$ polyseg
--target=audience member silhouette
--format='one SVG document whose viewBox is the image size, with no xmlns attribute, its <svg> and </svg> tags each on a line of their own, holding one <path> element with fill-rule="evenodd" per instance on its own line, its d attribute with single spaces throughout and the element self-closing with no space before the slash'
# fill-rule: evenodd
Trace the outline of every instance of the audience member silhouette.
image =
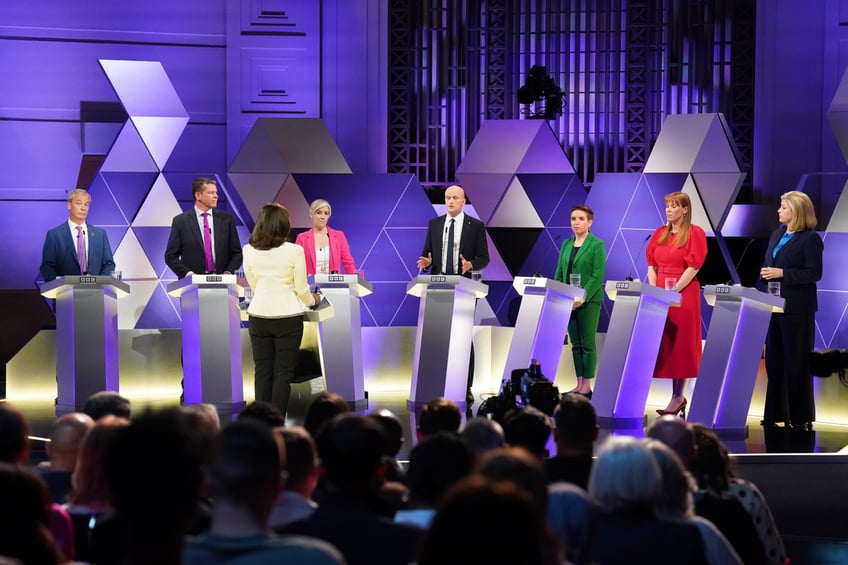
<svg viewBox="0 0 848 565">
<path fill-rule="evenodd" d="M 93 419 L 84 413 L 74 412 L 60 416 L 52 424 L 49 435 L 49 441 L 44 447 L 49 460 L 39 464 L 37 469 L 48 488 L 49 494 L 52 502 L 58 504 L 64 504 L 72 488 L 71 476 L 76 465 L 81 443 L 84 436 L 94 425 Z"/>
<path fill-rule="evenodd" d="M 209 531 L 199 536 L 187 538 L 183 552 L 183 562 L 187 565 L 211 565 L 238 562 L 264 563 L 281 562 L 320 564 L 333 564 L 344 563 L 341 554 L 334 548 L 323 541 L 296 536 L 278 537 L 270 533 L 268 523 L 275 500 L 282 486 L 282 452 L 272 430 L 261 422 L 247 418 L 228 425 L 220 432 L 217 442 L 217 457 L 208 476 L 214 500 L 212 524 Z"/>
<path fill-rule="evenodd" d="M 196 404 L 190 404 L 182 406 L 183 411 L 193 417 L 197 418 L 199 424 L 202 428 L 206 428 L 212 433 L 217 434 L 221 427 L 220 417 L 216 408 L 213 404 L 207 403 L 200 403 Z"/>
<path fill-rule="evenodd" d="M 547 513 L 547 485 L 542 465 L 538 457 L 521 447 L 506 447 L 489 453 L 482 459 L 477 472 L 495 482 L 510 481 L 526 491 L 533 497 L 543 516 Z"/>
<path fill-rule="evenodd" d="M 705 563 L 703 542 L 697 526 L 658 517 L 657 511 L 662 489 L 662 479 L 658 464 L 644 443 L 634 438 L 612 436 L 606 440 L 600 449 L 590 477 L 589 492 L 599 506 L 595 528 L 589 546 L 588 559 L 601 565 L 630 564 L 635 560 L 656 565 L 701 564 Z"/>
<path fill-rule="evenodd" d="M 281 438 L 285 447 L 285 463 L 286 477 L 271 514 L 269 523 L 272 528 L 279 528 L 292 522 L 306 518 L 312 515 L 317 506 L 313 499 L 313 494 L 317 484 L 319 472 L 316 446 L 313 439 L 303 427 L 299 426 L 274 428 L 274 432 Z"/>
<path fill-rule="evenodd" d="M 0 462 L 0 499 L 2 503 L 0 514 L 0 556 L 11 558 L 24 565 L 35 564 L 53 565 L 65 562 L 67 556 L 62 555 L 49 529 L 50 517 L 50 503 L 46 487 L 34 470 L 23 465 L 4 462 Z M 2 423 L 0 423 L 0 436 L 4 435 Z M 0 419 L 2 416 L 2 408 L 0 408 Z"/>
<path fill-rule="evenodd" d="M 385 438 L 384 455 L 384 461 L 386 464 L 386 470 L 385 479 L 388 481 L 404 482 L 404 472 L 398 461 L 397 456 L 403 445 L 403 426 L 397 415 L 387 409 L 383 409 L 369 414 L 369 417 L 373 418 L 382 426 Z"/>
<path fill-rule="evenodd" d="M 550 548 L 556 547 L 556 542 L 546 527 L 536 500 L 523 489 L 511 482 L 495 482 L 479 475 L 472 475 L 450 487 L 439 504 L 435 515 L 422 541 L 417 561 L 418 565 L 441 565 L 451 563 L 467 565 L 490 565 L 496 563 L 508 563 L 512 565 L 551 565 L 564 563 L 559 554 L 551 554 Z"/>
<path fill-rule="evenodd" d="M 752 520 L 740 503 L 730 494 L 718 494 L 699 489 L 695 494 L 695 512 L 715 525 L 731 544 L 743 562 L 747 564 L 760 564 L 765 562 L 766 557 Z M 665 415 L 654 421 L 647 429 L 646 435 L 663 443 L 676 453 L 685 467 L 691 472 L 695 465 L 698 454 L 694 430 L 685 421 L 673 415 Z"/>
<path fill-rule="evenodd" d="M 588 544 L 595 526 L 596 506 L 588 496 L 584 489 L 572 483 L 563 481 L 548 485 L 548 496 L 547 523 L 551 530 L 559 539 L 565 549 L 568 562 L 577 565 L 587 563 L 586 553 Z"/>
<path fill-rule="evenodd" d="M 597 439 L 599 431 L 595 410 L 590 401 L 582 394 L 566 393 L 554 411 L 554 437 L 557 454 L 545 461 L 545 470 L 549 484 L 564 481 L 573 483 L 586 490 L 593 463 L 594 443 Z"/>
<path fill-rule="evenodd" d="M 322 468 L 327 481 L 327 493 L 319 502 L 319 506 L 309 518 L 292 523 L 277 531 L 281 533 L 306 535 L 326 540 L 338 548 L 350 565 L 368 564 L 373 565 L 407 565 L 412 559 L 422 530 L 405 524 L 397 524 L 375 514 L 371 505 L 381 483 L 384 466 L 382 459 L 384 441 L 382 430 L 373 419 L 354 414 L 340 414 L 328 423 L 317 437 L 317 446 Z"/>
<path fill-rule="evenodd" d="M 322 426 L 333 419 L 336 415 L 351 412 L 350 406 L 342 396 L 336 393 L 325 391 L 316 396 L 310 404 L 306 411 L 304 418 L 303 426 L 316 441 Z"/>
<path fill-rule="evenodd" d="M 489 452 L 505 446 L 505 437 L 503 429 L 497 421 L 481 416 L 468 419 L 460 431 L 460 435 L 469 445 L 474 452 L 475 458 L 479 458 Z"/>
<path fill-rule="evenodd" d="M 83 412 L 88 415 L 95 421 L 107 415 L 112 415 L 120 418 L 131 419 L 131 404 L 130 400 L 113 391 L 101 391 L 91 395 L 85 402 Z"/>
<path fill-rule="evenodd" d="M 261 422 L 270 428 L 281 427 L 285 425 L 285 417 L 282 413 L 279 408 L 269 402 L 261 401 L 255 401 L 246 405 L 239 413 L 237 417 L 238 422 L 244 419 L 253 419 Z"/>
<path fill-rule="evenodd" d="M 763 495 L 753 483 L 734 475 L 728 451 L 713 431 L 700 424 L 690 424 L 695 434 L 698 455 L 693 464 L 692 471 L 700 488 L 707 491 L 721 496 L 729 493 L 735 496 L 750 515 L 766 554 L 769 563 L 776 565 L 783 565 L 787 560 L 786 550 L 771 511 Z"/>
<path fill-rule="evenodd" d="M 419 440 L 430 435 L 440 432 L 447 432 L 458 433 L 462 419 L 462 414 L 458 406 L 455 402 L 448 400 L 443 397 L 438 397 L 426 403 L 421 409 L 417 417 L 417 434 Z"/>
<path fill-rule="evenodd" d="M 693 477 L 683 466 L 678 456 L 666 445 L 656 440 L 647 440 L 646 445 L 655 459 L 660 469 L 663 487 L 658 508 L 659 515 L 664 518 L 691 523 L 698 527 L 705 547 L 705 558 L 710 565 L 742 565 L 742 561 L 727 539 L 710 521 L 695 515 L 693 495 L 697 487 Z"/>
<path fill-rule="evenodd" d="M 542 461 L 548 458 L 547 444 L 551 434 L 552 425 L 550 417 L 538 409 L 532 406 L 528 406 L 521 408 L 517 408 L 507 413 L 504 422 L 504 431 L 506 443 L 514 447 L 522 447 Z"/>
<path fill-rule="evenodd" d="M 474 463 L 474 453 L 466 441 L 457 435 L 443 432 L 431 435 L 423 439 L 411 450 L 407 474 L 408 496 L 409 503 L 407 509 L 398 511 L 395 516 L 395 522 L 411 524 L 425 528 L 429 527 L 435 512 L 435 508 L 440 498 L 450 486 L 471 474 Z"/>
</svg>

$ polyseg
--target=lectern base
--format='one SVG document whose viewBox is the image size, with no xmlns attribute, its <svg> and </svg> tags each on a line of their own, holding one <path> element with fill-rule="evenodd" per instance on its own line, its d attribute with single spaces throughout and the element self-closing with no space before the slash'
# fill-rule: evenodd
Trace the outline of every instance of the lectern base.
<svg viewBox="0 0 848 565">
<path fill-rule="evenodd" d="M 347 403 L 353 412 L 359 411 L 366 410 L 369 404 L 367 391 L 365 391 L 365 398 L 360 399 L 352 401 L 348 400 Z"/>
<path fill-rule="evenodd" d="M 238 402 L 224 403 L 211 403 L 211 405 L 215 407 L 217 412 L 218 412 L 219 418 L 222 423 L 234 421 L 243 408 L 244 409 L 246 405 L 246 401 L 236 401 Z"/>
<path fill-rule="evenodd" d="M 408 409 L 417 413 L 426 405 L 427 405 L 429 401 L 425 402 L 418 401 L 414 401 L 407 399 L 406 405 Z M 464 413 L 468 406 L 467 402 L 463 401 L 453 401 L 458 407 L 460 411 Z"/>
<path fill-rule="evenodd" d="M 83 411 L 83 406 L 77 407 L 73 405 L 65 404 L 58 404 L 58 402 L 55 406 L 55 412 L 57 418 L 70 413 Z"/>
<path fill-rule="evenodd" d="M 710 428 L 721 440 L 747 439 L 749 434 L 749 429 L 746 424 L 743 428 Z"/>
<path fill-rule="evenodd" d="M 647 416 L 643 415 L 644 416 L 631 418 L 615 417 L 605 417 L 601 416 L 597 417 L 598 426 L 607 429 L 627 429 L 644 428 L 647 424 Z"/>
</svg>

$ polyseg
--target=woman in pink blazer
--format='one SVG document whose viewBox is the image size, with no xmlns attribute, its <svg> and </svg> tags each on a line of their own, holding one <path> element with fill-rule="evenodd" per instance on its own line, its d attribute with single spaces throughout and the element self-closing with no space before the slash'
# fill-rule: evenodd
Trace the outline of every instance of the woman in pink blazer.
<svg viewBox="0 0 848 565">
<path fill-rule="evenodd" d="M 341 273 L 352 274 L 356 272 L 355 263 L 349 249 L 348 243 L 343 232 L 328 227 L 328 221 L 331 214 L 330 204 L 325 199 L 319 199 L 312 202 L 309 209 L 313 224 L 312 229 L 297 235 L 296 244 L 304 248 L 307 274 L 312 275 L 319 273 Z"/>
</svg>

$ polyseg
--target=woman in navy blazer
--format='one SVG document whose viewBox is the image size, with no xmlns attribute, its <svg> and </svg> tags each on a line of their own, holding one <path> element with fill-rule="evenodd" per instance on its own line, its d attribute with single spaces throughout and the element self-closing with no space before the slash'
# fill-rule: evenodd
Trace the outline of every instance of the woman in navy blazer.
<svg viewBox="0 0 848 565">
<path fill-rule="evenodd" d="M 585 300 L 581 303 L 575 303 L 569 320 L 568 333 L 572 346 L 572 352 L 577 380 L 577 386 L 570 391 L 591 398 L 592 394 L 592 382 L 595 377 L 597 361 L 596 336 L 603 296 L 602 286 L 604 281 L 606 262 L 606 255 L 604 242 L 589 232 L 593 219 L 593 211 L 587 206 L 580 204 L 571 208 L 570 221 L 574 236 L 563 242 L 554 278 L 558 281 L 568 283 L 570 274 L 580 274 L 580 286 L 585 289 Z"/>
<path fill-rule="evenodd" d="M 313 228 L 297 235 L 296 244 L 302 246 L 305 252 L 307 275 L 314 275 L 320 273 L 342 273 L 352 274 L 356 272 L 355 263 L 350 251 L 345 235 L 342 231 L 332 229 L 327 225 L 331 212 L 330 203 L 323 199 L 317 199 L 310 204 L 309 212 L 313 222 Z"/>
<path fill-rule="evenodd" d="M 806 194 L 796 191 L 791 191 L 782 195 L 778 216 L 782 226 L 771 235 L 765 255 L 765 262 L 760 276 L 767 281 L 780 281 L 780 295 L 785 299 L 784 313 L 772 315 L 766 341 L 765 367 L 768 377 L 763 426 L 773 426 L 780 422 L 785 422 L 795 429 L 811 429 L 815 418 L 815 409 L 812 378 L 807 355 L 814 348 L 815 330 L 815 314 L 817 310 L 817 283 L 822 277 L 823 242 L 815 229 L 817 222 L 812 202 Z"/>
</svg>

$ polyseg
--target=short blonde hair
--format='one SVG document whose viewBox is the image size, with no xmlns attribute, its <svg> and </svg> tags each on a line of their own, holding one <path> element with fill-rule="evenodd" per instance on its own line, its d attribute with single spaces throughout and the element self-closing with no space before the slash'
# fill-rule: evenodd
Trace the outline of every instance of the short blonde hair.
<svg viewBox="0 0 848 565">
<path fill-rule="evenodd" d="M 72 190 L 68 193 L 67 200 L 68 204 L 72 202 L 76 196 L 87 196 L 90 202 L 91 198 L 90 193 L 86 190 L 81 188 L 77 188 Z"/>
<path fill-rule="evenodd" d="M 589 483 L 589 492 L 606 511 L 628 511 L 656 513 L 662 490 L 662 479 L 659 465 L 644 442 L 631 437 L 621 436 L 612 436 L 603 443 L 591 473 Z"/>
<path fill-rule="evenodd" d="M 309 215 L 311 216 L 319 209 L 325 206 L 327 207 L 330 215 L 332 215 L 332 210 L 331 206 L 327 200 L 323 199 L 316 199 L 310 204 L 309 209 Z"/>
<path fill-rule="evenodd" d="M 791 232 L 800 231 L 807 229 L 814 229 L 817 225 L 817 220 L 812 202 L 810 198 L 807 194 L 797 191 L 790 191 L 781 195 L 781 201 L 785 201 L 792 212 L 792 218 L 787 225 L 787 230 Z"/>
</svg>

